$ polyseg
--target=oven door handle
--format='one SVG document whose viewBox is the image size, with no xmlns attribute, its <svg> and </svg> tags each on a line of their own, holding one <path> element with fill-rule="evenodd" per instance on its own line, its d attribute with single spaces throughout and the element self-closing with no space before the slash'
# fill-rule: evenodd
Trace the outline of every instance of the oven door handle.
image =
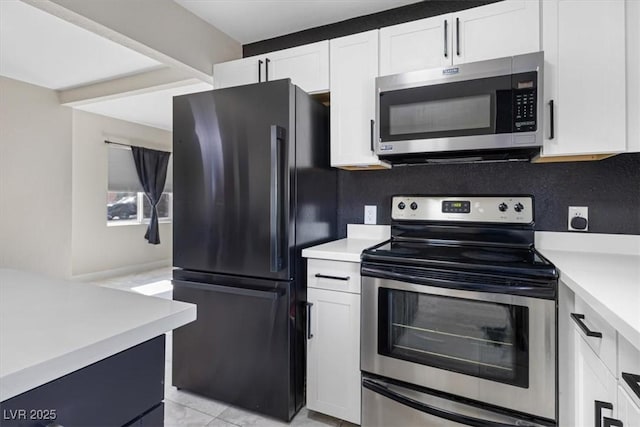
<svg viewBox="0 0 640 427">
<path fill-rule="evenodd" d="M 376 381 L 365 378 L 362 382 L 363 387 L 390 399 L 398 403 L 412 408 L 419 411 L 453 422 L 465 425 L 480 427 L 518 427 L 514 424 L 509 424 L 501 423 L 454 413 L 428 405 L 405 396 L 390 389 Z"/>
</svg>

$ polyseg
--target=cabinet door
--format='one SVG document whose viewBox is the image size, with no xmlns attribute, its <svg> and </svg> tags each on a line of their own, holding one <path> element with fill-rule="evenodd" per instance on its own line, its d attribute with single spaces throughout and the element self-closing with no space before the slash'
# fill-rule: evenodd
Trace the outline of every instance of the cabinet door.
<svg viewBox="0 0 640 427">
<path fill-rule="evenodd" d="M 275 80 L 279 79 L 290 78 L 293 84 L 297 85 L 305 91 L 309 93 L 318 92 L 325 92 L 329 90 L 329 40 L 319 42 L 283 50 L 270 53 L 266 55 L 266 66 L 267 80 Z"/>
<path fill-rule="evenodd" d="M 375 79 L 378 75 L 378 30 L 366 32 L 330 40 L 330 66 L 331 105 L 330 113 L 331 127 L 331 165 L 335 167 L 367 167 L 381 164 L 373 151 L 373 131 L 375 112 Z"/>
<path fill-rule="evenodd" d="M 217 64 L 215 64 L 213 69 L 214 89 L 217 89 L 255 83 L 260 81 L 264 81 L 264 57 L 260 56 L 255 56 Z"/>
<path fill-rule="evenodd" d="M 538 0 L 508 0 L 459 12 L 453 15 L 453 63 L 457 64 L 497 58 L 533 52 L 540 50 L 540 4 Z"/>
<path fill-rule="evenodd" d="M 380 29 L 380 75 L 387 75 L 437 67 L 451 65 L 452 57 L 452 14 L 442 15 L 387 27 Z"/>
<path fill-rule="evenodd" d="M 615 416 L 617 385 L 616 379 L 608 370 L 581 336 L 578 331 L 575 335 L 575 393 L 574 420 L 576 426 L 601 426 L 600 422 L 596 423 L 595 416 L 596 408 L 600 401 L 610 405 L 610 409 L 603 407 L 601 411 L 602 416 L 611 417 Z"/>
<path fill-rule="evenodd" d="M 543 46 L 545 54 L 545 84 L 544 88 L 545 108 L 545 137 L 542 156 L 554 156 L 609 153 L 626 151 L 625 36 L 625 0 L 593 0 L 587 1 L 565 0 L 548 0 L 543 2 Z M 550 101 L 553 101 L 554 125 L 553 136 L 551 140 Z"/>
<path fill-rule="evenodd" d="M 637 119 L 640 117 L 640 1 L 634 0 L 627 0 L 625 4 L 626 5 L 627 57 L 627 123 L 628 127 L 627 140 L 627 151 L 632 152 L 640 152 L 640 120 Z"/>
<path fill-rule="evenodd" d="M 330 291 L 310 288 L 308 292 L 308 300 L 310 304 L 308 321 L 309 333 L 307 343 L 307 408 L 342 419 L 356 424 L 360 424 L 360 369 L 359 365 L 360 345 L 360 295 L 343 292 Z"/>
<path fill-rule="evenodd" d="M 622 387 L 618 385 L 617 404 L 617 419 L 621 421 L 625 427 L 640 427 L 640 407 L 635 404 L 632 399 Z"/>
</svg>

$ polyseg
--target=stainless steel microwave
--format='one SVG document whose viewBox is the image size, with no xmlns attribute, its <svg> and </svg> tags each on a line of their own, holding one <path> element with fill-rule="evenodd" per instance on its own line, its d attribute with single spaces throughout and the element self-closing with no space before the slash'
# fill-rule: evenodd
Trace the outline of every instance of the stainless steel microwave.
<svg viewBox="0 0 640 427">
<path fill-rule="evenodd" d="M 543 139 L 542 127 L 543 107 L 543 51 L 528 54 L 491 60 L 379 77 L 376 80 L 376 153 L 380 159 L 393 164 L 412 163 L 529 160 L 538 153 Z"/>
</svg>

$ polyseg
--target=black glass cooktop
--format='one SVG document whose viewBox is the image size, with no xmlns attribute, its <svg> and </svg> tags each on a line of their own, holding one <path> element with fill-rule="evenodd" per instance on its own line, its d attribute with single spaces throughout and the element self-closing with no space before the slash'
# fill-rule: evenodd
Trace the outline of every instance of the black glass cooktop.
<svg viewBox="0 0 640 427">
<path fill-rule="evenodd" d="M 521 248 L 509 247 L 486 247 L 474 245 L 454 244 L 427 244 L 423 242 L 389 241 L 363 251 L 363 261 L 400 263 L 404 265 L 427 266 L 484 271 L 488 273 L 516 273 L 527 276 L 540 276 L 555 277 L 557 274 L 554 266 L 533 248 L 525 247 Z"/>
</svg>

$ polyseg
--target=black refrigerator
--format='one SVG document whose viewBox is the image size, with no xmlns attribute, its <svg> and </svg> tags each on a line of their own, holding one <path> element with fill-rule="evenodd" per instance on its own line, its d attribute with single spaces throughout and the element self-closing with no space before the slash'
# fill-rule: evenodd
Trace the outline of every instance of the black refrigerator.
<svg viewBox="0 0 640 427">
<path fill-rule="evenodd" d="M 336 238 L 336 172 L 329 167 L 328 109 L 286 79 L 175 97 L 173 105 L 173 155 L 174 179 L 173 214 L 173 299 L 197 304 L 197 320 L 173 331 L 173 386 L 247 409 L 289 421 L 303 405 L 305 396 L 306 265 L 301 258 L 301 249 Z"/>
</svg>

